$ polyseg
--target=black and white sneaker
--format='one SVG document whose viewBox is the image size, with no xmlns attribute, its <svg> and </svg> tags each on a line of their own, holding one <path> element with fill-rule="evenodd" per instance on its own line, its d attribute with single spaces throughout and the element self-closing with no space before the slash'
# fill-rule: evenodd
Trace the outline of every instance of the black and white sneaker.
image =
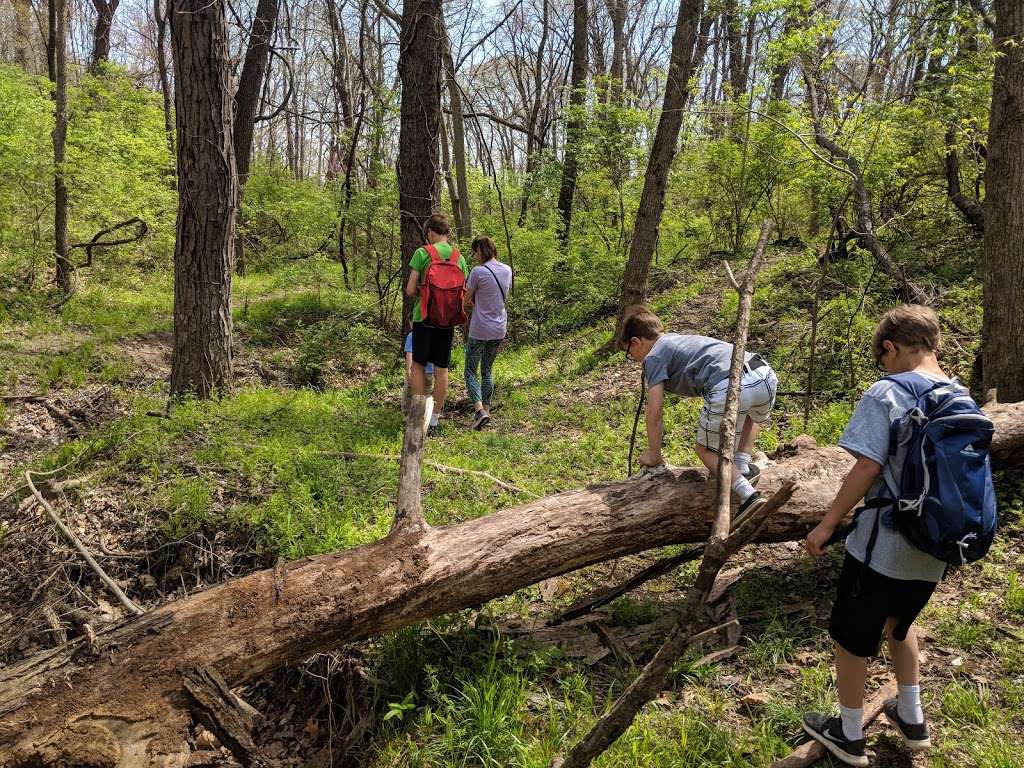
<svg viewBox="0 0 1024 768">
<path fill-rule="evenodd" d="M 918 724 L 907 723 L 900 718 L 898 711 L 898 698 L 889 698 L 883 704 L 883 711 L 887 719 L 899 732 L 906 746 L 912 751 L 922 751 L 931 747 L 930 737 L 927 724 L 923 722 Z"/>
<path fill-rule="evenodd" d="M 761 470 L 756 464 L 749 464 L 747 469 L 742 473 L 744 478 L 753 486 L 756 486 L 760 480 Z"/>
<path fill-rule="evenodd" d="M 735 515 L 732 520 L 731 529 L 735 530 L 741 525 L 746 517 L 753 511 L 767 503 L 767 500 L 757 492 L 755 492 L 740 504 Z"/>
<path fill-rule="evenodd" d="M 476 430 L 480 430 L 489 423 L 490 417 L 488 413 L 484 408 L 475 412 L 474 418 L 470 426 L 471 429 Z"/>
<path fill-rule="evenodd" d="M 435 437 L 439 435 L 439 425 L 433 424 L 428 426 L 426 433 L 427 437 Z"/>
<path fill-rule="evenodd" d="M 847 739 L 843 731 L 841 719 L 824 715 L 819 713 L 808 713 L 803 716 L 803 728 L 809 735 L 824 746 L 843 763 L 854 766 L 868 766 L 869 762 L 865 753 L 866 739 L 862 738 L 857 740 Z"/>
</svg>

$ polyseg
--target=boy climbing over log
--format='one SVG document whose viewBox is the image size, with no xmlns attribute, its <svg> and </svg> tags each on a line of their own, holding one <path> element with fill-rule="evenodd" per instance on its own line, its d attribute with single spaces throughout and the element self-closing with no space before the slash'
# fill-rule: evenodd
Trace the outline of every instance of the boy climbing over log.
<svg viewBox="0 0 1024 768">
<path fill-rule="evenodd" d="M 996 514 L 988 455 L 993 426 L 959 383 L 950 380 L 938 363 L 940 328 L 935 311 L 920 305 L 903 305 L 886 312 L 874 332 L 873 351 L 877 366 L 889 374 L 866 390 L 838 443 L 857 459 L 822 520 L 805 538 L 808 553 L 819 557 L 830 543 L 845 536 L 846 553 L 828 630 L 834 642 L 840 718 L 812 712 L 803 716 L 804 729 L 845 764 L 868 766 L 862 723 L 867 665 L 885 635 L 897 682 L 897 697 L 884 702 L 883 713 L 912 751 L 926 750 L 931 744 L 920 698 L 918 645 L 913 624 L 950 564 L 961 565 L 984 556 L 995 532 Z M 850 527 L 838 528 L 860 499 L 865 500 Z"/>
<path fill-rule="evenodd" d="M 639 459 L 641 466 L 654 467 L 664 463 L 662 453 L 664 392 L 686 397 L 702 396 L 705 401 L 698 420 L 695 450 L 713 478 L 717 471 L 721 433 L 733 348 L 733 344 L 705 336 L 665 333 L 658 317 L 647 306 L 637 305 L 626 310 L 618 343 L 628 358 L 642 363 L 648 400 L 646 414 L 648 446 Z M 776 374 L 760 355 L 747 352 L 745 356 L 736 423 L 737 435 L 731 486 L 740 504 L 732 525 L 767 501 L 753 488 L 760 475 L 759 467 L 751 463 L 751 452 L 761 428 L 769 419 L 773 407 L 778 384 Z"/>
</svg>

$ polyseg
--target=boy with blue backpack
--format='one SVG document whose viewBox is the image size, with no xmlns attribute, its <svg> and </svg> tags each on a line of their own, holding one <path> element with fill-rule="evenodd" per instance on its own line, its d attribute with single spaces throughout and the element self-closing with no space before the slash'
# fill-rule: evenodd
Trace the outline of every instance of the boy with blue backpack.
<svg viewBox="0 0 1024 768">
<path fill-rule="evenodd" d="M 963 565 L 987 553 L 997 523 L 988 452 L 993 426 L 959 383 L 950 379 L 939 366 L 940 330 L 937 315 L 927 307 L 905 304 L 886 312 L 875 331 L 872 350 L 878 367 L 890 374 L 873 384 L 863 396 L 838 444 L 857 458 L 821 523 L 806 537 L 806 549 L 818 557 L 832 541 L 845 537 L 846 553 L 829 627 L 834 644 L 840 718 L 810 712 L 803 717 L 804 730 L 847 765 L 868 766 L 861 713 L 868 659 L 877 653 L 881 637 L 886 636 L 898 686 L 898 696 L 885 702 L 883 712 L 913 752 L 930 748 L 930 739 L 920 700 L 918 646 L 913 623 L 950 565 Z M 865 501 L 849 527 L 839 526 L 862 497 Z"/>
</svg>

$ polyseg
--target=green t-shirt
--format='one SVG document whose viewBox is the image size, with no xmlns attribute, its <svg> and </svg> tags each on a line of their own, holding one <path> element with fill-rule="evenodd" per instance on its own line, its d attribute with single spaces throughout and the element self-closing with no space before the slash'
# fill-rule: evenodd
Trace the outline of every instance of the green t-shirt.
<svg viewBox="0 0 1024 768">
<path fill-rule="evenodd" d="M 410 262 L 411 269 L 417 271 L 420 275 L 420 282 L 422 283 L 424 273 L 431 260 L 425 248 L 421 247 L 415 251 Z M 435 246 L 441 259 L 446 260 L 450 258 L 453 246 L 447 243 L 436 243 Z M 422 318 L 419 295 L 417 295 L 412 312 L 412 322 L 422 322 Z M 467 262 L 460 252 L 458 263 L 467 280 L 470 272 Z"/>
</svg>

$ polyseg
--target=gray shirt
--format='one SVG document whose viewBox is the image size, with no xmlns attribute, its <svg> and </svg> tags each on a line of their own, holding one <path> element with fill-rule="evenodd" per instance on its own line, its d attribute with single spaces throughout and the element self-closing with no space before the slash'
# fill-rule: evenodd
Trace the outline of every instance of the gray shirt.
<svg viewBox="0 0 1024 768">
<path fill-rule="evenodd" d="M 884 470 L 864 498 L 873 498 L 883 489 L 887 472 L 897 483 L 902 469 L 889 454 L 890 424 L 916 404 L 916 399 L 908 392 L 893 382 L 880 380 L 870 387 L 860 401 L 839 441 L 839 445 L 855 456 L 868 458 L 882 465 Z M 917 549 L 902 534 L 885 524 L 883 514 L 869 565 L 871 569 L 891 578 L 905 580 L 940 581 L 945 571 L 946 563 Z M 857 561 L 864 562 L 871 532 L 879 510 L 866 510 L 861 514 L 856 527 L 846 540 L 846 549 Z M 923 377 L 936 382 L 948 380 L 922 372 Z"/>
<path fill-rule="evenodd" d="M 493 258 L 484 264 L 473 268 L 467 282 L 467 289 L 474 290 L 472 315 L 469 326 L 469 337 L 478 340 L 500 340 L 505 338 L 507 324 L 506 301 L 511 286 L 512 272 L 511 267 Z"/>
<path fill-rule="evenodd" d="M 705 336 L 668 333 L 659 337 L 644 360 L 644 370 L 647 389 L 663 383 L 666 391 L 682 396 L 690 397 L 706 394 L 716 383 L 728 378 L 733 348 L 732 344 Z M 753 353 L 745 353 L 745 363 L 753 357 Z"/>
</svg>

